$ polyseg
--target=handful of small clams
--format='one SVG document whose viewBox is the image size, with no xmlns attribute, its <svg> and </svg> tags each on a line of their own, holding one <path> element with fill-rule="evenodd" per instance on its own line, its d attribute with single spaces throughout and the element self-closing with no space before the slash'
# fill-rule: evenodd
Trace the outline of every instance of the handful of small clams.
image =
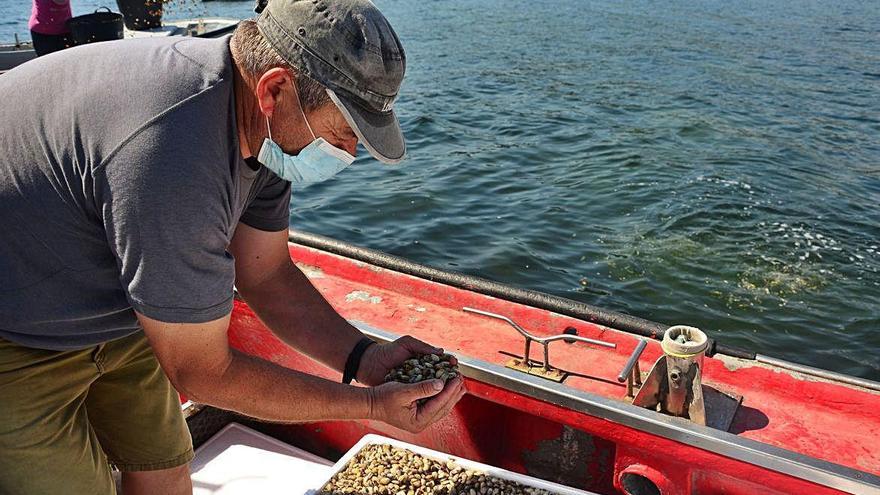
<svg viewBox="0 0 880 495">
<path fill-rule="evenodd" d="M 394 381 L 404 383 L 415 383 L 432 379 L 441 379 L 444 383 L 459 375 L 457 364 L 453 365 L 451 361 L 453 357 L 449 354 L 444 353 L 442 354 L 427 354 L 421 355 L 408 359 L 400 366 L 391 370 L 385 377 L 385 382 L 389 382 Z"/>
</svg>

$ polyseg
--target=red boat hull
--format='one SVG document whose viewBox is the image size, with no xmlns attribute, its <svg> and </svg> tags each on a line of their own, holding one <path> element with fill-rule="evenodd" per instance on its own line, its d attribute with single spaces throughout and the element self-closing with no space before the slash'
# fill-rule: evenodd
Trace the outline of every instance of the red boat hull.
<svg viewBox="0 0 880 495">
<path fill-rule="evenodd" d="M 290 254 L 315 285 L 345 318 L 396 335 L 411 334 L 475 363 L 502 365 L 512 356 L 522 356 L 522 338 L 501 322 L 460 311 L 466 306 L 504 314 L 538 335 L 554 335 L 573 325 L 581 336 L 617 343 L 615 350 L 559 342 L 551 348 L 551 364 L 571 373 L 562 385 L 535 386 L 534 380 L 520 385 L 537 391 L 530 395 L 503 385 L 505 379 L 518 384 L 515 370 L 497 380 L 484 378 L 497 371 L 466 373 L 468 393 L 446 419 L 415 435 L 372 421 L 275 426 L 275 435 L 333 459 L 356 443 L 365 433 L 377 433 L 578 488 L 609 494 L 625 492 L 622 481 L 627 480 L 629 493 L 639 494 L 641 476 L 653 482 L 663 495 L 706 494 L 790 494 L 875 493 L 874 478 L 880 471 L 880 449 L 870 440 L 880 437 L 880 394 L 729 358 L 705 358 L 704 381 L 722 390 L 745 397 L 728 433 L 707 433 L 707 428 L 693 426 L 624 404 L 625 387 L 614 379 L 639 340 L 627 333 L 399 273 L 291 243 Z M 340 374 L 304 357 L 273 336 L 244 302 L 237 300 L 229 333 L 233 347 L 288 367 L 336 380 Z M 571 400 L 596 401 L 603 408 L 619 400 L 623 414 L 635 414 L 638 424 L 563 404 L 567 392 L 577 395 Z M 662 353 L 657 342 L 651 341 L 640 359 L 641 369 L 648 369 Z M 801 470 L 798 463 L 805 460 L 810 469 Z"/>
</svg>

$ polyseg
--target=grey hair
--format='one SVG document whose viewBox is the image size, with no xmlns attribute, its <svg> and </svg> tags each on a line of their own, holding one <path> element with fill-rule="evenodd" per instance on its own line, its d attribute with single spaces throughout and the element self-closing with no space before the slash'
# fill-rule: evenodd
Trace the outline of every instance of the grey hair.
<svg viewBox="0 0 880 495">
<path fill-rule="evenodd" d="M 324 86 L 309 77 L 302 74 L 294 67 L 287 63 L 272 47 L 259 30 L 254 20 L 248 19 L 240 22 L 233 33 L 230 46 L 233 56 L 242 71 L 251 77 L 258 78 L 268 70 L 278 67 L 283 68 L 291 72 L 294 78 L 302 105 L 305 111 L 310 111 L 318 108 L 329 102 L 329 97 Z"/>
</svg>

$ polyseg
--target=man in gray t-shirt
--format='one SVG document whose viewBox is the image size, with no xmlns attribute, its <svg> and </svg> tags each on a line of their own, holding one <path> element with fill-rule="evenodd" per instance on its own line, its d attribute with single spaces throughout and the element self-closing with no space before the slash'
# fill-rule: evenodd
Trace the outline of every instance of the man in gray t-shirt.
<svg viewBox="0 0 880 495">
<path fill-rule="evenodd" d="M 439 351 L 410 337 L 376 346 L 338 315 L 291 262 L 287 246 L 290 181 L 305 183 L 325 179 L 350 163 L 359 141 L 378 159 L 395 164 L 404 156 L 403 138 L 392 108 L 403 76 L 405 55 L 393 29 L 367 0 L 319 1 L 272 0 L 256 21 L 244 21 L 232 36 L 220 39 L 156 38 L 93 44 L 42 57 L 0 76 L 0 150 L 0 351 L 0 493 L 43 493 L 63 488 L 66 493 L 112 493 L 105 467 L 108 460 L 122 469 L 126 493 L 190 493 L 187 463 L 192 456 L 191 442 L 178 440 L 183 425 L 173 391 L 158 366 L 177 390 L 195 400 L 270 421 L 298 421 L 372 418 L 416 432 L 447 413 L 465 391 L 459 378 L 448 383 L 381 384 L 386 372 L 414 354 Z M 324 364 L 344 372 L 344 385 L 278 367 L 231 350 L 226 339 L 234 287 L 280 339 Z M 348 386 L 353 377 L 369 388 Z M 150 432 L 137 438 L 130 431 Z"/>
</svg>

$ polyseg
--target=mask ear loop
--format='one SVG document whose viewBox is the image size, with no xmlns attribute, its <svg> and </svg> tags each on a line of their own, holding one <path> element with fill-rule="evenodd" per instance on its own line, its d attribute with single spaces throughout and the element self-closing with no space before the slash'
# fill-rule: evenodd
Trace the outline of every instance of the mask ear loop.
<svg viewBox="0 0 880 495">
<path fill-rule="evenodd" d="M 297 89 L 296 85 L 291 77 L 291 82 L 295 93 L 296 93 L 300 111 L 304 121 L 313 138 L 313 140 L 317 139 L 306 117 L 302 106 L 302 102 Z M 266 116 L 267 129 L 268 133 L 269 140 L 274 142 L 274 139 L 272 138 L 271 129 L 268 116 Z"/>
<path fill-rule="evenodd" d="M 300 111 L 304 121 L 306 125 L 312 136 L 313 140 L 317 139 L 317 138 L 312 129 L 305 115 L 303 108 L 302 101 L 299 94 L 297 86 L 292 77 L 291 82 L 295 92 L 296 93 Z"/>
</svg>

